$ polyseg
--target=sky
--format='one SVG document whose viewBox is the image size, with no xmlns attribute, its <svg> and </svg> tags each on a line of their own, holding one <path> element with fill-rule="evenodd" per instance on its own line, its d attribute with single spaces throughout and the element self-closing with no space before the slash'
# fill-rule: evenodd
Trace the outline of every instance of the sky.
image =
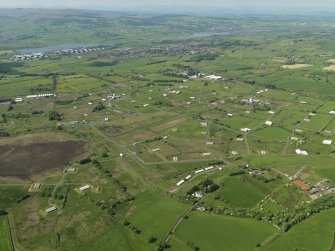
<svg viewBox="0 0 335 251">
<path fill-rule="evenodd" d="M 335 0 L 56 0 L 0 0 L 0 8 L 31 8 L 29 7 L 38 8 L 66 8 L 89 9 L 116 10 L 128 9 L 139 10 L 165 8 L 171 10 L 177 10 L 190 8 L 194 9 L 205 8 L 212 8 L 219 7 L 223 9 L 266 10 L 279 10 L 283 11 L 296 9 L 297 10 L 314 10 L 335 11 Z"/>
</svg>

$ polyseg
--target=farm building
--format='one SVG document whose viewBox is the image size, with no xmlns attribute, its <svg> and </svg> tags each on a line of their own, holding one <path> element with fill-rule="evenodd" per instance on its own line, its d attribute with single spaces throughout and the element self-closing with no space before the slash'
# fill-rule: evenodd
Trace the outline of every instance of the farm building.
<svg viewBox="0 0 335 251">
<path fill-rule="evenodd" d="M 208 166 L 210 167 L 206 167 L 205 170 L 206 171 L 210 170 L 214 168 L 214 166 Z"/>
<path fill-rule="evenodd" d="M 327 145 L 331 145 L 332 144 L 332 140 L 323 140 L 322 144 Z"/>
<path fill-rule="evenodd" d="M 175 185 L 180 186 L 185 182 L 185 180 L 181 180 Z"/>
<path fill-rule="evenodd" d="M 37 190 L 41 188 L 42 184 L 40 183 L 35 183 L 32 188 Z"/>
<path fill-rule="evenodd" d="M 275 112 L 274 111 L 270 111 L 267 113 L 271 114 L 275 114 Z"/>
<path fill-rule="evenodd" d="M 213 75 L 209 75 L 205 77 L 207 80 L 215 81 L 224 79 L 220 76 Z"/>
<path fill-rule="evenodd" d="M 196 174 L 198 174 L 204 172 L 204 169 L 198 169 L 200 170 L 196 170 L 195 173 Z"/>
<path fill-rule="evenodd" d="M 300 155 L 304 155 L 307 156 L 308 154 L 308 152 L 303 150 L 297 149 L 295 150 L 296 154 Z"/>
<path fill-rule="evenodd" d="M 291 183 L 294 185 L 300 188 L 305 191 L 309 190 L 309 186 L 303 182 L 299 180 L 295 180 Z"/>
<path fill-rule="evenodd" d="M 68 168 L 67 167 L 66 172 L 70 172 L 71 173 L 76 172 L 76 168 L 70 167 L 72 168 Z"/>
<path fill-rule="evenodd" d="M 173 161 L 177 162 L 178 161 L 178 157 L 173 157 Z"/>
<path fill-rule="evenodd" d="M 160 148 L 156 148 L 152 149 L 152 152 L 155 152 L 160 151 Z"/>
<path fill-rule="evenodd" d="M 199 124 L 203 127 L 208 127 L 208 126 L 207 122 L 202 122 Z"/>
<path fill-rule="evenodd" d="M 273 123 L 272 121 L 267 121 L 266 120 L 265 125 L 271 126 Z"/>
<path fill-rule="evenodd" d="M 192 178 L 192 176 L 190 175 L 186 176 L 185 179 L 186 181 Z"/>
<path fill-rule="evenodd" d="M 57 208 L 55 206 L 51 206 L 53 207 L 50 207 L 46 209 L 45 210 L 46 213 L 49 213 L 55 211 Z"/>
<path fill-rule="evenodd" d="M 15 98 L 15 102 L 18 103 L 22 103 L 23 102 L 23 98 L 17 97 L 19 98 Z"/>
<path fill-rule="evenodd" d="M 202 156 L 210 156 L 212 154 L 210 153 L 203 153 Z"/>
<path fill-rule="evenodd" d="M 79 188 L 79 190 L 83 192 L 84 191 L 90 188 L 90 185 L 85 185 Z"/>
</svg>

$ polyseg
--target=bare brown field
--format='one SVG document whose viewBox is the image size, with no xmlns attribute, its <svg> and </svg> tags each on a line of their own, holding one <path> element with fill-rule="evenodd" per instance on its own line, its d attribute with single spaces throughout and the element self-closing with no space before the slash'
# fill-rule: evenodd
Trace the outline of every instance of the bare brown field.
<svg viewBox="0 0 335 251">
<path fill-rule="evenodd" d="M 14 177 L 26 180 L 34 176 L 42 173 L 48 171 L 56 170 L 64 166 L 84 151 L 83 144 L 82 142 L 71 140 L 52 141 L 48 140 L 40 141 L 42 139 L 37 136 L 39 143 L 35 137 L 27 138 L 29 141 L 21 141 L 16 139 L 12 142 L 5 143 L 0 145 L 0 176 L 5 177 Z"/>
</svg>

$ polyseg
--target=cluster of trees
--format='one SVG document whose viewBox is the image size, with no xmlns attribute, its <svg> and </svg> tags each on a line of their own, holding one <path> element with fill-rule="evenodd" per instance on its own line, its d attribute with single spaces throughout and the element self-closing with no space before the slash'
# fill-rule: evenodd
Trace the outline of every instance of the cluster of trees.
<svg viewBox="0 0 335 251">
<path fill-rule="evenodd" d="M 56 111 L 51 111 L 49 114 L 49 120 L 52 121 L 61 121 L 63 118 L 62 114 L 61 114 Z"/>
<path fill-rule="evenodd" d="M 199 191 L 203 192 L 204 193 L 210 193 L 214 192 L 220 188 L 220 186 L 219 185 L 214 183 L 211 179 L 208 178 L 204 180 L 197 185 L 193 186 L 187 193 L 187 195 L 192 195 L 194 192 Z"/>
<path fill-rule="evenodd" d="M 105 110 L 106 109 L 105 105 L 101 102 L 99 102 L 99 104 L 93 108 L 92 112 L 97 112 L 98 111 Z"/>
<path fill-rule="evenodd" d="M 207 206 L 207 210 L 211 211 L 215 213 L 227 215 L 237 217 L 249 218 L 253 218 L 257 220 L 261 220 L 269 222 L 274 225 L 279 227 L 285 232 L 289 230 L 293 226 L 306 219 L 313 215 L 325 210 L 335 207 L 335 194 L 328 194 L 310 203 L 302 204 L 292 209 L 288 210 L 282 210 L 276 213 L 268 211 L 259 211 L 251 210 L 247 208 L 235 208 L 221 207 Z"/>
<path fill-rule="evenodd" d="M 8 132 L 3 129 L 0 129 L 0 137 L 9 137 L 10 135 Z"/>
</svg>

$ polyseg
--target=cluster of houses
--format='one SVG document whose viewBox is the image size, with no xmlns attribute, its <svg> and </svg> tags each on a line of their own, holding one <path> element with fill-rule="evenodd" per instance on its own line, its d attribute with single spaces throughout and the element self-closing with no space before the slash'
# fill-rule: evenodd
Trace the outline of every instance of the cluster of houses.
<svg viewBox="0 0 335 251">
<path fill-rule="evenodd" d="M 56 54 L 78 54 L 90 52 L 101 51 L 105 50 L 105 48 L 103 47 L 98 47 L 96 48 L 71 48 L 60 50 L 53 52 Z"/>
<path fill-rule="evenodd" d="M 47 58 L 47 55 L 44 55 L 44 54 L 40 52 L 38 53 L 25 54 L 19 55 L 15 55 L 10 59 L 16 61 L 22 60 L 26 60 L 37 59 Z"/>
</svg>

